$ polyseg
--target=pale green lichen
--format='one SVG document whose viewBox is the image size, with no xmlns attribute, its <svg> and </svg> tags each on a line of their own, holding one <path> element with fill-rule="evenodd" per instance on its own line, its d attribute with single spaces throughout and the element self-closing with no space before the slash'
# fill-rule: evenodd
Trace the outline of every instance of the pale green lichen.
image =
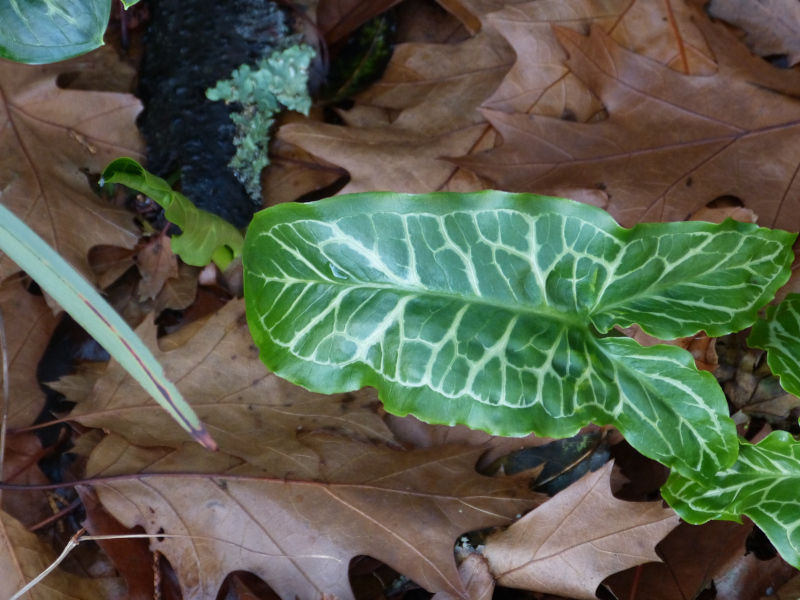
<svg viewBox="0 0 800 600">
<path fill-rule="evenodd" d="M 256 70 L 244 64 L 233 72 L 231 79 L 218 82 L 215 87 L 207 90 L 206 97 L 213 101 L 238 102 L 243 106 L 240 112 L 231 115 L 231 120 L 238 126 L 234 142 L 236 152 L 229 165 L 238 179 L 242 182 L 253 199 L 260 203 L 261 197 L 260 172 L 269 164 L 268 151 L 270 132 L 276 114 L 285 108 L 307 114 L 311 106 L 311 99 L 308 92 L 308 78 L 309 66 L 316 52 L 307 44 L 299 44 L 274 53 L 258 61 Z"/>
</svg>

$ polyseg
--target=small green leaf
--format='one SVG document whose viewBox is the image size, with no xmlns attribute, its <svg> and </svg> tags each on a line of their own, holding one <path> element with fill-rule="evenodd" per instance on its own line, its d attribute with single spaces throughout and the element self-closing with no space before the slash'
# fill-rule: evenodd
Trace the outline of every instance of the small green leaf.
<svg viewBox="0 0 800 600">
<path fill-rule="evenodd" d="M 662 490 L 663 496 L 683 519 L 694 524 L 701 524 L 713 519 L 740 521 L 740 515 L 747 515 L 762 529 L 785 560 L 800 569 L 800 444 L 787 432 L 775 431 L 756 445 L 742 442 L 738 459 L 732 467 L 702 482 L 690 480 L 673 471 Z"/>
<path fill-rule="evenodd" d="M 462 424 L 502 435 L 569 436 L 589 422 L 615 424 L 638 450 L 693 478 L 710 475 L 734 463 L 737 449 L 735 433 L 722 392 L 711 374 L 697 371 L 690 354 L 676 347 L 643 348 L 629 338 L 596 338 L 592 331 L 638 322 L 646 332 L 665 338 L 691 335 L 703 329 L 716 336 L 751 325 L 759 308 L 788 277 L 793 235 L 736 222 L 645 224 L 626 231 L 602 210 L 567 200 L 530 195 L 484 192 L 472 194 L 409 195 L 381 193 L 356 194 L 310 204 L 284 204 L 258 213 L 248 231 L 243 258 L 248 321 L 264 362 L 275 373 L 314 391 L 334 393 L 375 386 L 390 413 L 415 415 L 431 423 Z"/>
<path fill-rule="evenodd" d="M 747 340 L 748 346 L 768 351 L 767 360 L 772 373 L 780 377 L 780 384 L 788 392 L 795 395 L 800 395 L 800 294 L 787 294 L 783 302 L 777 305 L 768 306 L 765 319 L 759 319 L 753 327 L 751 334 Z"/>
<path fill-rule="evenodd" d="M 165 209 L 164 216 L 183 230 L 183 234 L 171 237 L 171 245 L 173 252 L 189 265 L 204 266 L 213 261 L 223 270 L 242 252 L 243 236 L 235 227 L 220 217 L 196 207 L 184 195 L 173 191 L 166 181 L 151 174 L 131 158 L 121 158 L 115 160 L 107 166 L 102 175 L 101 183 L 119 183 L 145 194 Z"/>
<path fill-rule="evenodd" d="M 87 52 L 103 45 L 103 37 L 110 15 L 111 2 L 107 0 L 8 0 L 0 3 L 0 57 L 23 63 L 37 64 L 58 62 Z"/>
<path fill-rule="evenodd" d="M 0 251 L 4 252 L 49 294 L 150 393 L 157 402 L 187 431 L 201 444 L 210 449 L 216 449 L 216 445 L 191 407 L 187 404 L 174 384 L 165 378 L 162 367 L 149 350 L 128 325 L 85 279 L 25 224 L 6 208 L 0 204 Z"/>
<path fill-rule="evenodd" d="M 131 7 L 139 2 L 139 0 L 122 0 L 123 5 L 126 9 Z"/>
</svg>

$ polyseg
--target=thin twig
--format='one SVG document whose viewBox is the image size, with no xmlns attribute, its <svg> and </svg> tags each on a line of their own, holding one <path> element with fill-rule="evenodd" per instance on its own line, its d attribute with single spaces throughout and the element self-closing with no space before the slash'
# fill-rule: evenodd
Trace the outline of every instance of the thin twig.
<svg viewBox="0 0 800 600">
<path fill-rule="evenodd" d="M 45 527 L 55 521 L 63 517 L 72 512 L 82 505 L 80 498 L 77 498 L 71 503 L 52 515 L 33 525 L 27 528 L 29 532 L 34 532 Z"/>
<path fill-rule="evenodd" d="M 54 570 L 67 556 L 71 551 L 75 547 L 84 539 L 79 537 L 85 532 L 85 529 L 81 529 L 69 541 L 59 557 L 46 569 L 8 600 L 17 600 Z"/>
</svg>

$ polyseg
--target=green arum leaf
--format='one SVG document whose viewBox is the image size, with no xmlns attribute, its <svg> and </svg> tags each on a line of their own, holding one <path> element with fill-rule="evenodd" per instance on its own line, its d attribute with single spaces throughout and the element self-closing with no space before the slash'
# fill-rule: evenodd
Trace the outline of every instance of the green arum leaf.
<svg viewBox="0 0 800 600">
<path fill-rule="evenodd" d="M 787 432 L 775 431 L 754 446 L 742 441 L 738 459 L 733 466 L 702 482 L 692 481 L 673 471 L 662 490 L 663 496 L 682 518 L 691 524 L 701 524 L 713 519 L 740 521 L 740 515 L 747 515 L 761 528 L 785 560 L 800 569 L 800 448 L 800 444 Z"/>
<path fill-rule="evenodd" d="M 84 278 L 23 222 L 4 206 L 0 205 L 0 251 L 5 253 L 49 294 L 101 345 L 109 352 L 176 421 L 200 443 L 210 449 L 216 449 L 216 445 L 189 404 L 183 398 L 175 385 L 165 377 L 161 366 L 143 342 L 116 312 Z"/>
<path fill-rule="evenodd" d="M 23 63 L 38 64 L 58 62 L 90 51 L 103 45 L 103 37 L 110 15 L 111 2 L 107 0 L 6 0 L 0 3 L 0 57 Z"/>
<path fill-rule="evenodd" d="M 768 351 L 767 360 L 772 373 L 780 377 L 780 384 L 788 392 L 795 395 L 800 395 L 800 294 L 787 294 L 783 302 L 777 305 L 768 306 L 765 319 L 759 319 L 753 327 L 751 334 L 747 340 L 748 346 Z"/>
<path fill-rule="evenodd" d="M 411 414 L 431 423 L 461 424 L 501 435 L 571 436 L 585 423 L 615 424 L 637 450 L 692 477 L 706 477 L 734 463 L 737 450 L 736 436 L 723 393 L 710 373 L 697 371 L 690 353 L 671 345 L 643 348 L 630 338 L 600 337 L 614 325 L 640 324 L 643 330 L 662 339 L 692 335 L 703 329 L 715 337 L 753 324 L 757 311 L 788 278 L 794 235 L 729 220 L 720 225 L 694 222 L 639 225 L 627 231 L 600 209 L 566 200 L 533 195 L 485 192 L 470 194 L 409 195 L 385 193 L 356 194 L 309 204 L 283 204 L 258 213 L 248 231 L 243 258 L 248 322 L 262 358 L 271 371 L 311 390 L 330 393 L 375 386 L 390 413 Z"/>
<path fill-rule="evenodd" d="M 165 210 L 164 214 L 167 219 L 182 229 L 182 234 L 171 238 L 172 251 L 190 266 L 205 266 L 213 260 L 221 270 L 225 269 L 233 259 L 242 254 L 243 235 L 232 225 L 220 217 L 194 206 L 190 200 L 178 192 L 174 192 L 166 181 L 151 174 L 132 158 L 121 158 L 115 160 L 107 166 L 102 175 L 101 183 L 119 183 L 142 193 L 151 198 Z"/>
</svg>

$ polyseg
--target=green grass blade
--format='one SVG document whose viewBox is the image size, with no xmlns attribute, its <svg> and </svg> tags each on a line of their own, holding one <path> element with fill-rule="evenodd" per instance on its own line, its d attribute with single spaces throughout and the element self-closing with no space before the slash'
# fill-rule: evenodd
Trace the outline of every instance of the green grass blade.
<svg viewBox="0 0 800 600">
<path fill-rule="evenodd" d="M 148 391 L 157 402 L 198 442 L 209 449 L 216 449 L 216 444 L 205 429 L 195 413 L 182 397 L 176 386 L 165 377 L 161 366 L 146 346 L 123 320 L 89 283 L 24 223 L 6 208 L 0 204 L 0 251 L 4 252 L 49 294 Z"/>
</svg>

